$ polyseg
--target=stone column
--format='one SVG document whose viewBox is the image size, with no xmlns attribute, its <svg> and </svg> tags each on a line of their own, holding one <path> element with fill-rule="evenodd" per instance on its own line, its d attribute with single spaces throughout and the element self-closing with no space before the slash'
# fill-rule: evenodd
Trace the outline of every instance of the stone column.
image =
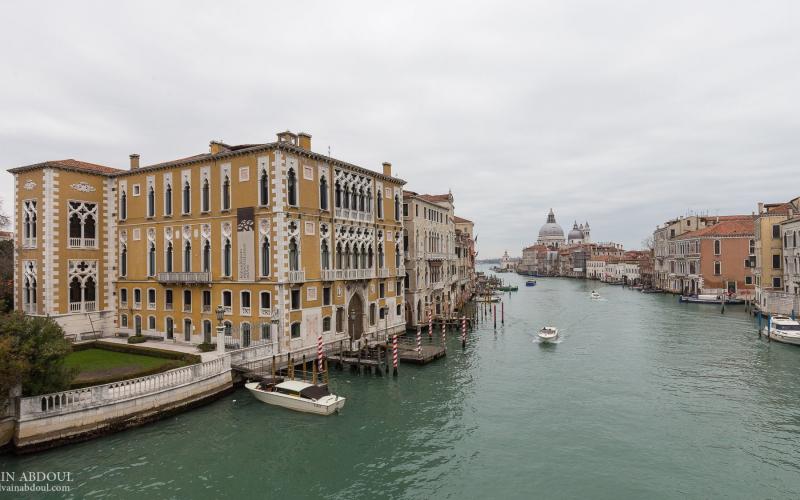
<svg viewBox="0 0 800 500">
<path fill-rule="evenodd" d="M 225 346 L 224 342 L 225 332 L 225 328 L 223 324 L 219 324 L 216 329 L 217 331 L 217 347 L 216 351 L 220 354 L 225 354 Z"/>
</svg>

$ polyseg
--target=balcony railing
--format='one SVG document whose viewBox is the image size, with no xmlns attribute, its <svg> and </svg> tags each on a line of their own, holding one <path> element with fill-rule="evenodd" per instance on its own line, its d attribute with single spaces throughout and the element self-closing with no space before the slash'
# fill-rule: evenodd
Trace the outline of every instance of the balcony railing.
<svg viewBox="0 0 800 500">
<path fill-rule="evenodd" d="M 233 314 L 232 313 L 232 306 L 223 306 L 224 312 L 224 314 L 229 315 Z"/>
<path fill-rule="evenodd" d="M 375 277 L 375 271 L 372 269 L 330 269 L 326 270 L 322 270 L 322 281 L 347 280 L 370 279 Z"/>
<path fill-rule="evenodd" d="M 126 301 L 120 301 L 120 309 L 127 309 L 128 305 L 128 302 Z"/>
<path fill-rule="evenodd" d="M 139 310 L 140 308 L 141 310 L 141 302 L 139 301 L 135 301 L 133 305 L 133 309 Z"/>
<path fill-rule="evenodd" d="M 155 310 L 156 308 L 156 303 L 154 302 L 148 302 L 148 310 Z"/>
<path fill-rule="evenodd" d="M 304 282 L 305 280 L 305 272 L 303 271 L 289 271 L 289 276 L 288 278 L 289 282 L 294 283 Z"/>
<path fill-rule="evenodd" d="M 211 272 L 162 272 L 157 274 L 156 279 L 162 283 L 174 283 L 197 284 L 205 284 L 211 282 Z"/>
<path fill-rule="evenodd" d="M 270 317 L 271 315 L 271 308 L 259 308 L 259 316 L 266 317 Z"/>
<path fill-rule="evenodd" d="M 35 238 L 24 238 L 23 241 L 23 248 L 35 248 L 37 245 L 37 238 L 33 237 Z"/>
<path fill-rule="evenodd" d="M 92 312 L 96 310 L 96 302 L 94 301 L 87 301 L 83 303 L 84 305 L 84 311 L 87 312 Z"/>
<path fill-rule="evenodd" d="M 96 248 L 96 238 L 80 238 L 70 237 L 68 243 L 69 248 Z"/>
<path fill-rule="evenodd" d="M 83 302 L 72 302 L 69 304 L 70 312 L 92 312 L 96 310 L 96 301 L 85 301 Z"/>
<path fill-rule="evenodd" d="M 172 311 L 173 309 L 173 303 L 165 303 L 164 311 Z"/>
<path fill-rule="evenodd" d="M 203 304 L 201 308 L 201 312 L 204 313 L 211 313 L 212 311 L 212 306 L 209 304 Z"/>
<path fill-rule="evenodd" d="M 242 306 L 240 309 L 240 315 L 245 316 L 250 316 L 251 314 L 251 308 Z"/>
<path fill-rule="evenodd" d="M 389 277 L 390 271 L 388 268 L 377 269 L 378 277 L 381 278 L 385 278 Z"/>
<path fill-rule="evenodd" d="M 191 304 L 184 304 L 183 307 L 183 312 L 185 312 L 190 313 L 192 309 Z"/>
</svg>

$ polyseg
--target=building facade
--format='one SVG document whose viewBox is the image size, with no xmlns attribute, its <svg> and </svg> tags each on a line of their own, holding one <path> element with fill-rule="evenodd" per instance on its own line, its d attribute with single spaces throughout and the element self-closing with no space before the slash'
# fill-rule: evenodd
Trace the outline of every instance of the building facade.
<svg viewBox="0 0 800 500">
<path fill-rule="evenodd" d="M 770 300 L 770 295 L 775 293 L 779 295 L 785 291 L 784 274 L 785 275 L 781 223 L 800 211 L 800 197 L 786 203 L 775 203 L 769 204 L 759 203 L 755 221 L 754 250 L 754 260 L 752 268 L 752 272 L 755 289 L 755 302 L 760 310 L 770 313 L 774 312 L 769 303 L 777 303 L 776 297 Z"/>
<path fill-rule="evenodd" d="M 69 160 L 10 169 L 15 177 L 17 252 L 14 306 L 31 314 L 55 316 L 70 335 L 82 336 L 86 330 L 146 335 L 175 342 L 211 342 L 216 335 L 214 309 L 223 306 L 226 342 L 241 347 L 258 342 L 274 342 L 281 351 L 313 345 L 321 332 L 327 341 L 404 330 L 404 306 L 401 209 L 403 180 L 392 176 L 390 163 L 377 172 L 312 152 L 310 134 L 283 132 L 271 143 L 234 146 L 212 141 L 208 153 L 140 168 L 138 155 L 131 155 L 128 171 Z"/>
</svg>

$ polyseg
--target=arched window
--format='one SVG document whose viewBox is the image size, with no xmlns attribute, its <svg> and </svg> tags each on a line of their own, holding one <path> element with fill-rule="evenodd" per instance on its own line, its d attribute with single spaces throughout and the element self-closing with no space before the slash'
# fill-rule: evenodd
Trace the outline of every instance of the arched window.
<svg viewBox="0 0 800 500">
<path fill-rule="evenodd" d="M 262 168 L 259 180 L 259 204 L 263 206 L 268 205 L 269 198 L 268 193 L 269 186 L 267 174 L 267 170 Z"/>
<path fill-rule="evenodd" d="M 365 198 L 363 188 L 359 188 L 358 194 L 359 210 L 363 212 L 365 209 Z"/>
<path fill-rule="evenodd" d="M 290 168 L 288 172 L 287 189 L 287 196 L 288 204 L 293 206 L 297 205 L 297 184 L 296 174 L 293 168 Z"/>
<path fill-rule="evenodd" d="M 344 249 L 344 256 L 343 260 L 344 262 L 344 269 L 350 269 L 351 267 L 351 257 L 350 244 L 346 242 Z"/>
<path fill-rule="evenodd" d="M 325 176 L 320 176 L 320 208 L 323 210 L 328 210 L 328 185 Z"/>
<path fill-rule="evenodd" d="M 345 184 L 343 191 L 343 208 L 345 209 L 349 209 L 350 205 L 350 195 L 349 186 Z"/>
<path fill-rule="evenodd" d="M 151 185 L 148 190 L 147 209 L 147 213 L 148 217 L 155 217 L 155 194 L 154 189 Z"/>
<path fill-rule="evenodd" d="M 322 324 L 322 328 L 323 332 L 330 332 L 331 328 L 331 317 L 327 316 L 323 318 Z"/>
<path fill-rule="evenodd" d="M 183 193 L 183 201 L 182 199 L 183 213 L 185 214 L 189 214 L 191 210 L 191 189 L 188 180 L 184 182 Z"/>
<path fill-rule="evenodd" d="M 355 186 L 354 185 L 352 192 L 351 208 L 354 210 L 358 210 L 358 192 Z"/>
<path fill-rule="evenodd" d="M 224 326 L 224 334 L 227 336 L 231 336 L 233 332 L 232 331 L 232 324 L 231 322 L 226 320 L 223 324 Z"/>
<path fill-rule="evenodd" d="M 363 244 L 361 247 L 361 262 L 360 266 L 363 270 L 367 268 L 367 255 L 366 248 Z"/>
<path fill-rule="evenodd" d="M 378 192 L 377 194 L 376 192 L 376 213 L 378 218 L 381 219 L 383 218 L 383 206 L 382 197 L 383 199 L 382 193 Z"/>
<path fill-rule="evenodd" d="M 263 341 L 269 340 L 271 336 L 271 327 L 270 323 L 266 322 L 260 323 L 261 339 Z"/>
<path fill-rule="evenodd" d="M 208 179 L 204 179 L 203 184 L 201 190 L 201 211 L 206 212 L 210 211 L 210 188 Z"/>
<path fill-rule="evenodd" d="M 400 205 L 399 196 L 395 194 L 394 201 L 394 214 L 395 220 L 399 221 L 400 219 Z"/>
<path fill-rule="evenodd" d="M 372 269 L 373 267 L 373 262 L 374 256 L 372 246 L 370 245 L 368 249 L 368 268 Z"/>
<path fill-rule="evenodd" d="M 184 272 L 191 272 L 191 242 L 187 239 L 184 245 L 183 267 Z"/>
<path fill-rule="evenodd" d="M 84 241 L 87 239 L 95 240 L 96 230 L 95 220 L 92 214 L 88 214 L 84 221 L 83 235 Z M 94 246 L 94 243 L 89 242 L 85 242 L 84 246 Z"/>
<path fill-rule="evenodd" d="M 366 203 L 365 207 L 367 213 L 371 213 L 372 201 L 372 199 L 371 188 L 367 188 L 366 193 Z"/>
<path fill-rule="evenodd" d="M 342 248 L 340 243 L 337 243 L 336 250 L 336 268 L 339 269 L 343 269 L 342 254 Z"/>
<path fill-rule="evenodd" d="M 289 242 L 289 265 L 290 271 L 299 271 L 299 262 L 298 247 L 297 242 L 295 238 L 291 238 Z"/>
<path fill-rule="evenodd" d="M 76 242 L 72 240 L 74 240 L 82 238 L 82 225 L 80 217 L 77 213 L 73 213 L 69 219 L 69 230 L 70 246 L 83 246 L 79 240 L 76 245 Z"/>
<path fill-rule="evenodd" d="M 119 215 L 120 220 L 126 220 L 127 218 L 127 197 L 125 192 L 124 191 L 121 193 L 120 200 L 120 217 Z"/>
<path fill-rule="evenodd" d="M 291 338 L 293 339 L 300 338 L 301 334 L 301 325 L 298 321 L 298 323 L 292 323 L 290 329 Z"/>
<path fill-rule="evenodd" d="M 342 206 L 342 190 L 339 181 L 335 181 L 335 207 L 337 208 L 341 208 Z"/>
<path fill-rule="evenodd" d="M 405 273 L 404 280 L 404 288 L 407 289 L 409 288 L 410 282 L 410 275 L 407 273 Z"/>
<path fill-rule="evenodd" d="M 321 247 L 321 269 L 325 270 L 329 269 L 330 265 L 330 260 L 329 249 L 328 245 L 327 240 L 322 240 Z"/>
<path fill-rule="evenodd" d="M 229 238 L 226 238 L 224 243 L 223 250 L 223 276 L 230 277 L 232 274 L 232 263 L 231 246 L 231 242 Z"/>
<path fill-rule="evenodd" d="M 383 247 L 382 243 L 378 243 L 378 268 L 383 270 L 384 266 L 384 254 Z"/>
<path fill-rule="evenodd" d="M 171 183 L 166 184 L 165 192 L 164 209 L 165 215 L 172 215 L 172 192 Z"/>
<path fill-rule="evenodd" d="M 353 254 L 352 265 L 353 269 L 359 269 L 360 258 L 360 254 L 359 249 L 357 245 L 353 245 Z"/>
<path fill-rule="evenodd" d="M 250 323 L 245 322 L 241 324 L 241 329 L 242 347 L 249 347 L 251 340 L 251 334 Z"/>
<path fill-rule="evenodd" d="M 228 175 L 225 175 L 222 186 L 222 210 L 229 210 L 231 205 L 230 204 L 230 180 Z"/>
<path fill-rule="evenodd" d="M 156 251 L 154 243 L 150 243 L 149 247 L 148 256 L 148 276 L 155 276 L 156 272 Z"/>
<path fill-rule="evenodd" d="M 171 241 L 166 244 L 167 246 L 165 256 L 165 272 L 173 272 L 173 245 Z"/>
<path fill-rule="evenodd" d="M 203 247 L 203 258 L 202 267 L 204 272 L 210 272 L 211 262 L 211 252 L 210 241 L 206 240 Z"/>
<path fill-rule="evenodd" d="M 263 236 L 261 243 L 261 276 L 264 277 L 269 276 L 270 266 L 270 246 L 269 241 L 267 236 Z"/>
<path fill-rule="evenodd" d="M 121 246 L 120 257 L 120 276 L 127 276 L 127 248 L 124 244 Z"/>
<path fill-rule="evenodd" d="M 184 339 L 185 341 L 189 341 L 191 340 L 192 330 L 192 320 L 188 318 L 187 318 L 185 319 L 184 320 Z"/>
<path fill-rule="evenodd" d="M 86 280 L 83 287 L 84 310 L 88 312 L 95 310 L 96 290 L 96 284 L 94 278 L 90 276 Z"/>
</svg>

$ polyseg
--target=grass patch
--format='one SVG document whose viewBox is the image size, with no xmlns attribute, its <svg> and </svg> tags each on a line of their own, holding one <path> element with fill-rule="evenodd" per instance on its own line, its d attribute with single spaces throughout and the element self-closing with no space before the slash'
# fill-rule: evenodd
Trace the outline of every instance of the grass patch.
<svg viewBox="0 0 800 500">
<path fill-rule="evenodd" d="M 66 358 L 65 363 L 67 367 L 78 369 L 78 374 L 71 385 L 76 388 L 106 383 L 153 374 L 190 364 L 186 360 L 172 359 L 93 348 L 71 352 Z"/>
</svg>

